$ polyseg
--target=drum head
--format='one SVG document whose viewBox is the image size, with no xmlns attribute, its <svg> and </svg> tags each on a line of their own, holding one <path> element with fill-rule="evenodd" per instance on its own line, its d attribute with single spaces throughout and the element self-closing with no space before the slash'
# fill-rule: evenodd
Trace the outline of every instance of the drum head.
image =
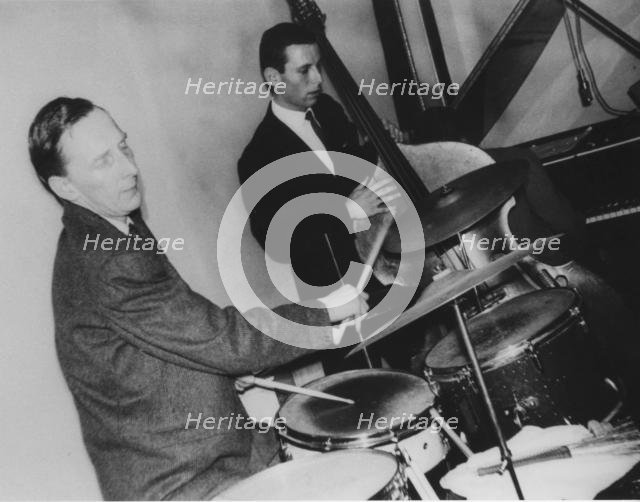
<svg viewBox="0 0 640 502">
<path fill-rule="evenodd" d="M 317 444 L 330 440 L 331 446 L 326 449 L 377 445 L 387 441 L 390 437 L 389 429 L 376 428 L 376 420 L 383 419 L 377 424 L 385 423 L 392 426 L 394 430 L 399 427 L 404 417 L 405 427 L 411 413 L 417 417 L 425 414 L 433 402 L 434 396 L 426 381 L 413 375 L 397 371 L 378 369 L 350 370 L 313 381 L 306 387 L 354 400 L 355 404 L 351 405 L 319 399 L 297 394 L 290 397 L 279 411 L 279 415 L 285 419 L 287 431 L 283 435 L 297 443 L 316 448 Z M 392 417 L 397 417 L 392 424 Z"/>
<path fill-rule="evenodd" d="M 556 288 L 528 293 L 517 297 L 471 319 L 466 325 L 481 365 L 489 363 L 494 360 L 514 351 L 521 343 L 541 334 L 565 314 L 576 302 L 575 293 L 567 289 Z M 457 331 L 446 335 L 432 350 L 426 357 L 426 366 L 432 370 L 445 369 L 457 369 L 469 363 L 464 346 Z"/>
<path fill-rule="evenodd" d="M 394 477 L 398 468 L 396 458 L 388 453 L 375 450 L 361 450 L 355 449 L 329 453 L 283 463 L 260 472 L 244 480 L 218 495 L 216 499 L 232 500 L 366 500 L 383 490 Z"/>
</svg>

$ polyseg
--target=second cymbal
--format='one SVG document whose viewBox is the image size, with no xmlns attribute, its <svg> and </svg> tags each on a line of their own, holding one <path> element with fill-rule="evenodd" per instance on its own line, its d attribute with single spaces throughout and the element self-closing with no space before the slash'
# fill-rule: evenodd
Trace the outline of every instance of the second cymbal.
<svg viewBox="0 0 640 502">
<path fill-rule="evenodd" d="M 409 238 L 402 242 L 396 226 L 391 227 L 384 244 L 384 250 L 393 253 L 409 252 L 431 247 L 469 228 L 500 206 L 523 184 L 527 173 L 527 163 L 524 159 L 505 162 L 495 163 L 467 174 L 443 186 L 426 197 L 417 209 L 423 224 L 424 242 L 417 237 L 413 239 Z"/>
</svg>

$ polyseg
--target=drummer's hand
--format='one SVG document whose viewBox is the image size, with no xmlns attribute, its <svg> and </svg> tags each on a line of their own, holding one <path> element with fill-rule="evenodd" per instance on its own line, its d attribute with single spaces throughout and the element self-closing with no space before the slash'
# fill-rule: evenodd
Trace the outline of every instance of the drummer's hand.
<svg viewBox="0 0 640 502">
<path fill-rule="evenodd" d="M 253 386 L 255 384 L 248 378 L 251 376 L 247 376 L 243 377 L 239 377 L 235 379 L 234 385 L 237 392 L 242 393 Z"/>
<path fill-rule="evenodd" d="M 369 307 L 366 301 L 368 298 L 368 294 L 363 292 L 360 296 L 357 290 L 354 286 L 346 284 L 342 286 L 335 291 L 319 300 L 325 305 L 331 322 L 338 322 L 350 318 L 360 316 L 368 311 Z"/>
<path fill-rule="evenodd" d="M 360 184 L 356 189 L 352 191 L 347 202 L 347 209 L 352 219 L 357 219 L 361 214 L 357 207 L 358 205 L 364 212 L 369 217 L 377 214 L 389 211 L 389 206 L 393 207 L 393 201 L 399 198 L 401 194 L 398 191 L 395 182 L 392 178 L 387 178 L 376 181 L 371 184 L 371 189 Z"/>
</svg>

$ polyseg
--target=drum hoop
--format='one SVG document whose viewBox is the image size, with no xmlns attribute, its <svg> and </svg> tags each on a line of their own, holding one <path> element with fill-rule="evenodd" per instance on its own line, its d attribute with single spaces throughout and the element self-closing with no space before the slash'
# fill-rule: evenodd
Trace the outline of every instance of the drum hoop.
<svg viewBox="0 0 640 502">
<path fill-rule="evenodd" d="M 562 333 L 575 322 L 579 323 L 582 319 L 579 296 L 567 288 L 558 288 L 572 293 L 574 298 L 568 308 L 542 328 L 541 332 L 535 334 L 530 338 L 505 348 L 480 364 L 483 371 L 489 371 L 500 368 L 520 358 L 526 351 L 550 341 Z M 434 381 L 460 381 L 466 378 L 465 375 L 471 364 L 466 364 L 461 366 L 445 367 L 427 367 L 431 377 Z"/>
<path fill-rule="evenodd" d="M 394 467 L 387 472 L 385 467 L 385 475 L 381 483 L 377 484 L 379 487 L 376 492 L 370 492 L 369 499 L 389 499 L 388 494 L 391 490 L 395 489 L 400 491 L 400 495 L 406 495 L 406 479 L 402 465 L 397 457 L 393 454 L 388 452 L 377 450 L 363 448 L 361 449 L 353 449 L 342 452 L 349 455 L 353 454 L 355 459 L 357 457 L 356 453 L 366 453 L 367 456 L 375 455 L 388 458 L 389 467 L 394 464 Z M 264 478 L 265 474 L 270 470 L 286 471 L 288 462 L 282 462 L 241 481 L 236 484 L 243 484 L 256 477 Z M 298 467 L 303 466 L 310 469 L 314 467 L 314 459 L 310 457 L 297 460 Z M 224 496 L 228 492 L 234 490 L 235 486 L 232 486 L 217 496 Z M 379 472 L 379 477 L 374 479 L 382 478 L 383 472 Z M 328 453 L 330 455 L 338 452 Z"/>
<path fill-rule="evenodd" d="M 402 465 L 397 456 L 390 453 L 376 450 L 369 450 L 377 453 L 391 455 L 396 460 L 396 469 L 384 486 L 370 497 L 370 500 L 380 499 L 384 495 L 384 500 L 389 499 L 388 494 L 389 490 L 395 486 L 398 489 L 402 489 L 397 485 L 401 485 L 406 492 L 407 484 Z M 404 495 L 408 495 L 408 493 L 401 493 Z"/>
<path fill-rule="evenodd" d="M 395 427 L 391 429 L 375 430 L 375 432 L 364 432 L 358 435 L 350 436 L 338 437 L 326 435 L 311 435 L 297 431 L 285 425 L 284 430 L 279 431 L 280 437 L 296 446 L 316 451 L 327 451 L 353 449 L 370 448 L 385 445 L 391 443 L 395 440 L 403 440 L 419 433 L 425 429 L 419 428 L 402 428 L 412 425 L 407 423 Z M 415 423 L 424 418 L 429 419 L 430 416 L 428 411 L 431 407 L 431 406 L 418 415 L 415 415 Z"/>
<path fill-rule="evenodd" d="M 384 445 L 393 441 L 394 436 L 403 439 L 419 432 L 419 429 L 403 429 L 401 424 L 390 429 L 369 429 L 358 434 L 348 435 L 339 438 L 335 436 L 310 434 L 298 431 L 286 424 L 283 431 L 279 431 L 279 435 L 296 446 L 303 447 L 317 451 L 327 451 L 360 448 L 369 448 Z M 321 377 L 307 384 L 310 389 L 321 390 L 316 385 L 321 381 L 332 383 L 337 380 L 354 375 L 379 374 L 394 374 L 412 377 L 425 383 L 424 379 L 421 379 L 415 375 L 399 370 L 384 368 L 376 368 L 372 369 L 356 369 Z M 429 418 L 429 409 L 433 406 L 433 402 L 419 413 L 414 415 L 416 420 L 424 417 Z M 291 395 L 285 402 L 278 412 L 278 416 L 287 419 L 280 412 L 295 395 Z"/>
<path fill-rule="evenodd" d="M 500 368 L 517 360 L 529 351 L 533 351 L 556 338 L 567 331 L 567 329 L 575 323 L 579 323 L 582 317 L 575 303 L 574 303 L 556 319 L 550 323 L 539 333 L 534 335 L 530 338 L 519 343 L 506 348 L 501 351 L 489 360 L 485 361 L 482 365 L 482 369 L 488 371 Z"/>
</svg>

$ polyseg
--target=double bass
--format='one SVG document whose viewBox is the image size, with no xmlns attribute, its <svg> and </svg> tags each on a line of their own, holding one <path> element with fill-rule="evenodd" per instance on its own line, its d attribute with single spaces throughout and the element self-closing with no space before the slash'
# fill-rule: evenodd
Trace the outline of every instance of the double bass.
<svg viewBox="0 0 640 502">
<path fill-rule="evenodd" d="M 441 142 L 412 145 L 395 143 L 364 95 L 360 94 L 358 86 L 326 36 L 324 24 L 325 17 L 313 0 L 288 0 L 294 21 L 301 24 L 314 33 L 322 55 L 325 69 L 340 98 L 362 135 L 367 137 L 377 151 L 381 165 L 404 189 L 414 207 L 420 210 L 431 193 L 465 175 L 495 162 L 486 152 L 472 145 L 455 142 Z M 368 231 L 356 233 L 356 247 L 361 258 L 372 265 L 375 276 L 383 284 L 390 284 L 397 279 L 399 256 L 397 249 L 399 238 L 392 225 L 388 230 L 389 220 L 383 215 L 377 215 L 371 218 L 371 226 Z M 492 256 L 475 249 L 457 246 L 457 242 L 448 242 L 427 248 L 423 272 L 419 277 L 421 287 L 428 284 L 436 274 L 444 268 L 480 267 L 491 261 Z M 510 235 L 506 216 L 515 201 L 511 198 L 491 213 L 489 218 L 465 232 L 474 237 L 493 235 L 499 236 Z M 385 238 L 379 253 L 377 244 L 382 234 Z M 416 280 L 404 277 L 399 280 Z"/>
</svg>

